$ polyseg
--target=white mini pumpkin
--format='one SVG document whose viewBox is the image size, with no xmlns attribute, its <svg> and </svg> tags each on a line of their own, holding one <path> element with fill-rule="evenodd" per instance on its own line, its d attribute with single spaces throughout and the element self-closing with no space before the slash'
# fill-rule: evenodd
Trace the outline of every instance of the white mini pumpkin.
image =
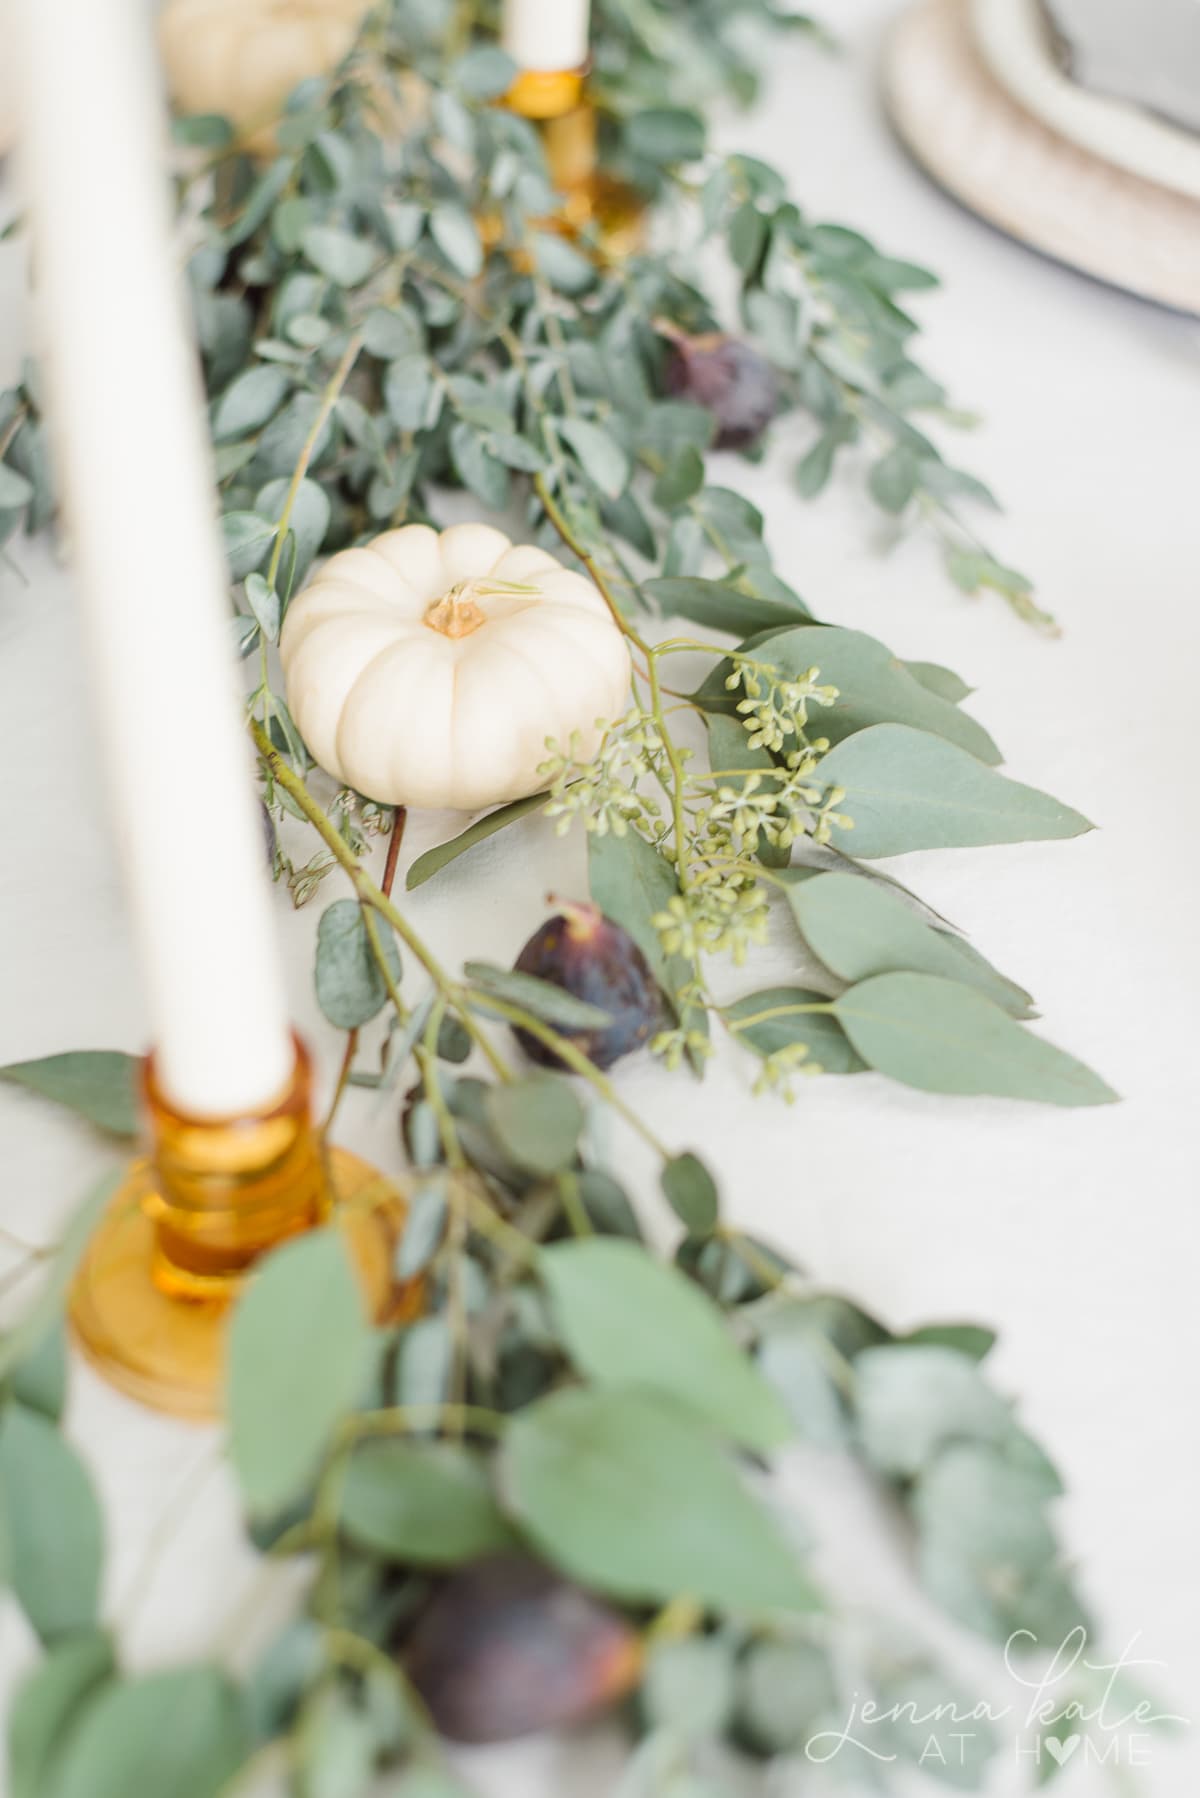
<svg viewBox="0 0 1200 1798">
<path fill-rule="evenodd" d="M 631 666 L 625 640 L 594 585 L 536 546 L 517 546 L 492 526 L 468 522 L 439 533 L 426 525 L 406 526 L 333 556 L 288 609 L 281 640 L 288 706 L 317 764 L 367 797 L 386 804 L 475 810 L 535 793 L 549 737 L 566 747 L 574 732 L 578 754 L 589 758 L 600 744 L 599 720 L 612 721 L 626 710 Z"/>
<path fill-rule="evenodd" d="M 244 135 L 248 147 L 264 155 L 274 152 L 274 128 L 293 89 L 306 79 L 331 72 L 351 48 L 372 0 L 169 0 L 160 17 L 160 39 L 168 83 L 177 109 L 184 114 L 222 114 Z"/>
</svg>

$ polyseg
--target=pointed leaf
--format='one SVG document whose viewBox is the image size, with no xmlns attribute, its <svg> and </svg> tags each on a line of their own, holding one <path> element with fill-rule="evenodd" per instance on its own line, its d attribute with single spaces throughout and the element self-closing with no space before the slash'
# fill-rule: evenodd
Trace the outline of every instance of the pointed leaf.
<svg viewBox="0 0 1200 1798">
<path fill-rule="evenodd" d="M 15 1402 L 8 1404 L 0 1430 L 0 1513 L 4 1518 L 9 1545 L 11 1583 L 16 1596 L 42 1641 L 51 1642 L 92 1625 L 96 1617 L 103 1547 L 100 1508 L 83 1463 L 51 1421 Z"/>
<path fill-rule="evenodd" d="M 577 416 L 557 420 L 555 428 L 571 448 L 584 470 L 602 493 L 612 500 L 618 499 L 628 484 L 630 473 L 629 459 L 621 445 L 599 425 Z"/>
<path fill-rule="evenodd" d="M 141 1059 L 123 1052 L 85 1050 L 54 1055 L 36 1060 L 0 1067 L 0 1079 L 20 1086 L 69 1109 L 116 1136 L 130 1138 L 137 1136 L 139 1127 L 137 1091 Z"/>
<path fill-rule="evenodd" d="M 1030 995 L 998 973 L 963 939 L 930 926 L 905 902 L 879 885 L 850 874 L 828 873 L 788 887 L 786 896 L 804 938 L 815 955 L 836 975 L 852 984 L 886 972 L 907 971 L 937 975 L 977 988 L 1015 1018 L 1029 1018 L 1032 1006 Z"/>
<path fill-rule="evenodd" d="M 879 724 L 837 744 L 819 765 L 819 778 L 828 787 L 837 786 L 846 792 L 837 809 L 853 818 L 853 829 L 833 826 L 833 845 L 855 856 L 871 859 L 927 848 L 955 847 L 1075 837 L 1093 828 L 1082 815 L 1044 793 L 999 775 L 962 750 L 937 736 L 899 724 Z"/>
<path fill-rule="evenodd" d="M 731 1439 L 762 1453 L 780 1445 L 791 1436 L 790 1420 L 778 1397 L 734 1340 L 718 1306 L 678 1270 L 653 1258 L 641 1245 L 617 1238 L 596 1237 L 553 1246 L 539 1256 L 539 1274 L 550 1293 L 559 1335 L 579 1369 L 600 1385 L 638 1386 L 677 1400 Z"/>
<path fill-rule="evenodd" d="M 653 919 L 679 891 L 674 867 L 634 829 L 622 836 L 589 834 L 588 841 L 589 890 L 593 899 L 607 918 L 621 925 L 633 938 L 660 986 L 668 993 L 683 1027 L 708 1033 L 708 1022 L 704 1008 L 680 1002 L 679 992 L 694 978 L 695 970 L 685 956 L 666 954 Z"/>
<path fill-rule="evenodd" d="M 222 1671 L 204 1666 L 169 1671 L 106 1687 L 88 1707 L 65 1745 L 49 1798 L 193 1798 L 217 1798 L 251 1750 L 239 1696 Z"/>
<path fill-rule="evenodd" d="M 665 616 L 686 618 L 698 624 L 742 638 L 767 630 L 785 629 L 809 616 L 802 607 L 742 593 L 729 583 L 697 577 L 660 577 L 643 582 L 643 590 L 661 609 Z"/>
<path fill-rule="evenodd" d="M 367 1370 L 372 1334 L 342 1233 L 325 1228 L 303 1236 L 272 1254 L 234 1311 L 229 1340 L 228 1408 L 231 1458 L 250 1511 L 267 1515 L 297 1498 L 314 1475 L 332 1429 L 359 1395 Z"/>
<path fill-rule="evenodd" d="M 501 807 L 479 819 L 456 837 L 425 852 L 412 863 L 406 877 L 406 890 L 413 890 L 426 882 L 452 861 L 514 822 L 545 806 L 550 795 L 540 792 Z"/>
<path fill-rule="evenodd" d="M 451 1566 L 511 1545 L 513 1536 L 493 1497 L 486 1467 L 480 1456 L 450 1443 L 380 1442 L 366 1443 L 355 1452 L 347 1470 L 341 1502 L 341 1525 L 356 1543 L 391 1559 L 416 1565 Z"/>
<path fill-rule="evenodd" d="M 885 644 L 863 633 L 839 628 L 807 625 L 754 641 L 754 654 L 760 661 L 773 663 L 795 678 L 816 666 L 821 684 L 834 686 L 839 692 L 832 706 L 813 706 L 810 711 L 810 732 L 837 744 L 875 724 L 901 724 L 942 737 L 990 765 L 1000 761 L 1000 753 L 989 734 L 968 714 L 918 680 Z M 705 684 L 697 698 L 708 709 L 733 710 L 742 693 L 727 693 L 724 687 L 725 668 Z"/>
<path fill-rule="evenodd" d="M 662 1191 L 692 1237 L 704 1236 L 712 1231 L 719 1219 L 719 1193 L 713 1177 L 703 1162 L 694 1153 L 686 1152 L 665 1163 L 661 1176 Z"/>
<path fill-rule="evenodd" d="M 67 1737 L 85 1707 L 114 1670 L 112 1643 L 105 1633 L 88 1630 L 69 1636 L 28 1675 L 17 1689 L 9 1716 L 8 1761 L 12 1798 L 45 1798 L 52 1791 L 51 1778 L 55 1761 L 63 1752 Z"/>
<path fill-rule="evenodd" d="M 571 1166 L 585 1119 L 582 1104 L 565 1078 L 537 1071 L 520 1079 L 488 1089 L 485 1104 L 487 1118 L 504 1151 L 521 1167 L 534 1174 L 549 1175 Z"/>
<path fill-rule="evenodd" d="M 560 1391 L 525 1408 L 510 1424 L 503 1452 L 504 1486 L 513 1516 L 548 1559 L 586 1586 L 633 1603 L 665 1603 L 679 1596 L 738 1614 L 812 1610 L 820 1602 L 779 1525 L 747 1490 L 728 1455 L 691 1415 L 656 1394 L 621 1390 L 593 1391 L 577 1388 Z"/>
<path fill-rule="evenodd" d="M 968 1095 L 989 1094 L 1069 1107 L 1097 1105 L 1115 1101 L 1118 1095 L 1086 1066 L 1020 1026 L 982 994 L 956 982 L 920 973 L 889 973 L 860 982 L 834 1001 L 834 1010 L 858 1051 L 873 1068 L 919 1090 Z"/>
</svg>

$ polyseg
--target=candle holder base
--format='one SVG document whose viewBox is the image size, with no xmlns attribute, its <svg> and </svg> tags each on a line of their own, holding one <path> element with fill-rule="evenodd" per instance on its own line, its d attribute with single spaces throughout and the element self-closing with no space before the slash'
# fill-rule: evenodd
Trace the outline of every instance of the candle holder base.
<svg viewBox="0 0 1200 1798">
<path fill-rule="evenodd" d="M 165 1279 L 157 1214 L 162 1209 L 155 1169 L 149 1161 L 134 1162 L 90 1242 L 73 1284 L 70 1312 L 75 1337 L 86 1358 L 109 1383 L 141 1403 L 179 1418 L 211 1420 L 221 1412 L 226 1330 L 233 1305 L 250 1270 L 191 1278 L 185 1291 Z M 405 1320 L 420 1309 L 419 1283 L 396 1284 L 392 1267 L 407 1208 L 399 1188 L 354 1153 L 333 1147 L 325 1153 L 331 1222 L 344 1231 L 370 1313 L 379 1325 Z"/>
</svg>

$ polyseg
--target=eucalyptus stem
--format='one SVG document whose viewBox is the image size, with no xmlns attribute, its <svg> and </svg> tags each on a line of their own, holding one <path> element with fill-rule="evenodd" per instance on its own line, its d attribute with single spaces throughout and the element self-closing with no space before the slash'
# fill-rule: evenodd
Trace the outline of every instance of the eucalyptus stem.
<svg viewBox="0 0 1200 1798">
<path fill-rule="evenodd" d="M 299 491 L 306 474 L 318 441 L 364 344 L 363 332 L 359 331 L 351 337 L 333 374 L 322 392 L 319 406 L 294 468 L 278 522 L 276 536 L 266 574 L 267 585 L 273 589 L 278 575 L 283 546 Z"/>
<path fill-rule="evenodd" d="M 552 493 L 543 474 L 535 475 L 533 484 L 547 517 L 563 543 L 581 562 L 604 599 L 615 621 L 622 632 L 649 660 L 652 653 L 650 646 L 629 622 L 614 598 L 607 575 L 581 541 Z"/>
<path fill-rule="evenodd" d="M 514 1077 L 475 1018 L 469 991 L 448 973 L 402 913 L 373 880 L 299 777 L 288 765 L 257 719 L 249 718 L 248 729 L 270 773 L 314 827 L 350 879 L 359 901 L 384 917 L 427 973 L 500 1078 L 508 1081 Z M 536 1038 L 562 1062 L 588 1082 L 665 1163 L 673 1158 L 670 1150 L 620 1096 L 613 1084 L 573 1042 L 528 1011 L 489 994 L 487 1007 Z M 389 968 L 383 977 L 395 1004 L 403 1006 Z"/>
</svg>

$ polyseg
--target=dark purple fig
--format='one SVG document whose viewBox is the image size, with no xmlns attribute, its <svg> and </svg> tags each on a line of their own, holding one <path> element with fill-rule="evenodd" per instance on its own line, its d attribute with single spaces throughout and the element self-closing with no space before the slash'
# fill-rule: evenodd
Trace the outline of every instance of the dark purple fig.
<svg viewBox="0 0 1200 1798">
<path fill-rule="evenodd" d="M 564 909 L 545 923 L 524 946 L 514 965 L 517 972 L 533 975 L 604 1011 L 610 1020 L 605 1026 L 556 1028 L 601 1070 L 645 1044 L 662 1020 L 662 995 L 633 937 L 590 904 L 558 901 Z M 544 1066 L 562 1067 L 559 1057 L 525 1029 L 514 1031 L 527 1055 Z"/>
<path fill-rule="evenodd" d="M 407 1673 L 441 1734 L 452 1741 L 477 1744 L 500 1742 L 573 1724 L 603 1710 L 630 1692 L 641 1678 L 642 1652 L 638 1634 L 623 1616 L 533 1559 L 512 1553 L 488 1557 L 458 1570 L 436 1591 L 400 1649 Z"/>
<path fill-rule="evenodd" d="M 671 325 L 659 324 L 660 332 L 671 339 L 672 347 L 665 369 L 665 388 L 670 395 L 694 402 L 712 413 L 716 424 L 715 448 L 746 449 L 756 444 L 779 409 L 779 385 L 772 365 L 752 346 L 719 332 L 692 336 Z"/>
</svg>

